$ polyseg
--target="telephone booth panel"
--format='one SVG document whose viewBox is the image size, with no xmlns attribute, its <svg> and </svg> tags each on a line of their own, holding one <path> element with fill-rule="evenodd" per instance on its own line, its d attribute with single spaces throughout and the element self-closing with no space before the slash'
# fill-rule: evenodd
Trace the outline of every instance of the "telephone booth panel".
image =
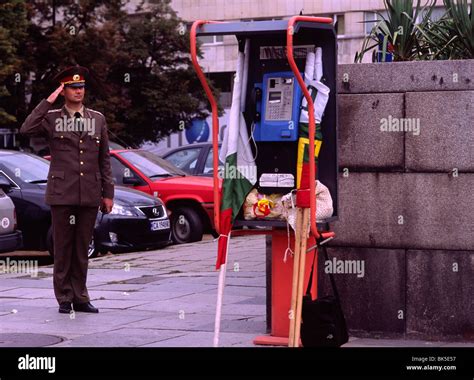
<svg viewBox="0 0 474 380">
<path fill-rule="evenodd" d="M 204 24 L 199 30 L 198 35 L 235 35 L 241 52 L 244 48 L 246 39 L 250 41 L 250 53 L 244 114 L 249 134 L 254 140 L 251 145 L 256 161 L 258 182 L 256 187 L 263 194 L 280 193 L 285 194 L 296 188 L 297 146 L 297 132 L 302 94 L 298 84 L 294 78 L 286 56 L 287 32 L 288 20 L 277 21 L 264 21 Z M 323 83 L 330 88 L 329 98 L 321 124 L 323 139 L 318 161 L 317 177 L 330 191 L 332 197 L 334 210 L 333 216 L 324 222 L 336 221 L 338 214 L 337 114 L 336 100 L 337 96 L 336 76 L 337 64 L 337 40 L 333 25 L 325 23 L 301 22 L 296 25 L 294 32 L 294 56 L 299 70 L 303 75 L 307 53 L 317 47 L 322 47 L 323 75 Z M 236 221 L 236 226 L 255 226 L 266 227 L 285 226 L 284 222 L 264 220 L 246 221 L 240 218 Z M 290 95 L 284 110 L 275 107 L 275 103 L 284 102 L 283 95 Z M 270 179 L 276 175 L 284 179 L 275 186 Z M 291 131 L 283 126 L 291 119 L 293 123 Z M 294 181 L 286 180 L 285 174 L 293 175 Z M 264 127 L 259 128 L 267 117 L 271 119 Z M 285 78 L 293 83 L 285 84 Z M 277 121 L 280 116 L 283 121 Z"/>
<path fill-rule="evenodd" d="M 293 30 L 293 55 L 297 70 L 290 64 L 287 49 L 290 20 L 242 22 L 196 22 L 199 26 L 195 35 L 236 35 L 239 50 L 243 52 L 249 40 L 248 76 L 243 114 L 252 142 L 251 146 L 256 160 L 258 182 L 255 187 L 263 194 L 286 194 L 296 188 L 296 176 L 298 140 L 297 130 L 302 103 L 302 90 L 293 70 L 304 73 L 307 53 L 318 47 L 322 48 L 323 75 L 321 80 L 330 90 L 329 97 L 321 123 L 322 143 L 318 158 L 317 179 L 330 189 L 334 211 L 332 217 L 321 221 L 312 220 L 312 235 L 308 240 L 308 247 L 313 247 L 320 231 L 327 230 L 330 223 L 338 218 L 338 170 L 337 147 L 337 88 L 336 84 L 337 56 L 337 40 L 332 20 L 327 18 L 295 17 L 293 21 L 297 20 Z M 236 235 L 264 233 L 272 236 L 267 241 L 267 319 L 270 335 L 258 337 L 253 341 L 257 344 L 287 345 L 290 321 L 288 317 L 292 282 L 292 260 L 283 261 L 288 244 L 286 222 L 277 220 L 244 220 L 241 215 L 234 223 L 234 227 L 259 227 L 256 229 L 234 231 Z M 218 125 L 216 103 L 195 60 L 194 64 L 211 104 L 215 125 Z M 313 297 L 317 294 L 317 269 L 312 289 Z M 313 249 L 306 257 L 306 262 L 311 262 L 317 251 Z M 308 264 L 304 274 L 304 282 L 308 282 L 310 269 Z M 313 197 L 310 211 L 315 211 L 317 207 Z M 197 55 L 191 43 L 192 55 Z M 219 197 L 215 187 L 215 200 Z M 290 245 L 295 243 L 292 236 Z M 218 136 L 215 129 L 213 135 Z M 218 178 L 214 177 L 215 185 Z"/>
</svg>

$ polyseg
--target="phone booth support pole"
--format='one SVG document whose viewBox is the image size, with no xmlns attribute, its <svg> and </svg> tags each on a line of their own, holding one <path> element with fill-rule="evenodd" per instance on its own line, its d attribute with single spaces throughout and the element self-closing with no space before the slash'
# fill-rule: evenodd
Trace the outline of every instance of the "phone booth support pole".
<svg viewBox="0 0 474 380">
<path fill-rule="evenodd" d="M 218 142 L 219 128 L 218 109 L 217 102 L 202 70 L 198 62 L 197 55 L 196 30 L 202 25 L 209 23 L 217 23 L 219 22 L 212 21 L 196 20 L 192 26 L 190 36 L 190 43 L 191 55 L 193 66 L 204 89 L 211 106 L 212 114 L 212 132 L 213 154 L 213 180 L 214 222 L 214 228 L 219 235 L 220 231 L 220 185 L 218 175 L 218 167 L 219 163 L 218 150 Z"/>
</svg>

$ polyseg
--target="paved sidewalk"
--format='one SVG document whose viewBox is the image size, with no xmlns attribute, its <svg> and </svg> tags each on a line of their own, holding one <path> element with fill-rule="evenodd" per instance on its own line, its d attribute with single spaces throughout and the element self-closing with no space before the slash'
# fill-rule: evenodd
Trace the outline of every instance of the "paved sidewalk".
<svg viewBox="0 0 474 380">
<path fill-rule="evenodd" d="M 37 278 L 24 274 L 0 274 L 0 346 L 50 346 L 73 347 L 79 346 L 114 347 L 205 347 L 212 346 L 218 274 L 214 269 L 217 242 L 209 240 L 187 245 L 171 246 L 161 250 L 106 256 L 91 260 L 88 279 L 88 285 L 92 303 L 100 309 L 100 314 L 77 313 L 72 316 L 57 313 L 57 305 L 52 288 L 52 266 L 40 267 Z M 222 318 L 221 346 L 241 346 L 252 347 L 253 337 L 266 333 L 265 312 L 265 238 L 261 236 L 232 238 Z M 369 339 L 352 338 L 346 346 L 469 346 L 465 343 L 428 342 L 405 340 Z M 6 339 L 4 333 L 12 334 Z"/>
</svg>

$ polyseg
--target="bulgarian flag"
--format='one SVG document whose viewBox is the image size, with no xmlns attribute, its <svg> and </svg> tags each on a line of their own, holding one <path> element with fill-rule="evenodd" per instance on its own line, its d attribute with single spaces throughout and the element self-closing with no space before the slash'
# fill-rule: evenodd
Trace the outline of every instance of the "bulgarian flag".
<svg viewBox="0 0 474 380">
<path fill-rule="evenodd" d="M 224 162 L 223 181 L 221 193 L 221 205 L 220 236 L 218 242 L 218 253 L 216 265 L 217 270 L 226 262 L 229 238 L 230 232 L 234 221 L 248 194 L 256 184 L 257 174 L 255 162 L 249 142 L 247 127 L 242 112 L 244 108 L 248 74 L 249 40 L 246 40 L 244 52 L 239 52 L 237 70 L 235 76 L 231 107 L 228 126 L 225 131 L 224 138 L 219 156 L 221 162 Z"/>
<path fill-rule="evenodd" d="M 315 53 L 311 52 L 307 54 L 304 78 L 305 83 L 314 103 L 315 120 L 316 124 L 314 149 L 309 149 L 309 124 L 308 107 L 306 98 L 302 98 L 302 110 L 300 115 L 297 164 L 297 188 L 305 189 L 309 188 L 309 159 L 315 159 L 316 163 L 322 143 L 321 121 L 329 98 L 330 89 L 324 84 L 321 81 L 323 71 L 322 58 L 322 48 L 316 48 Z"/>
</svg>

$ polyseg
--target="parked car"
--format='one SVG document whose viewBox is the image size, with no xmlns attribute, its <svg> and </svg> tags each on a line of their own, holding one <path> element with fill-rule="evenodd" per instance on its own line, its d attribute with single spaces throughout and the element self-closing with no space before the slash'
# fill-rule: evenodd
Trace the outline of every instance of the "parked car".
<svg viewBox="0 0 474 380">
<path fill-rule="evenodd" d="M 158 247 L 170 243 L 170 225 L 166 209 L 160 199 L 124 187 L 116 186 L 113 213 L 103 215 L 99 212 L 89 251 L 89 257 L 94 257 L 101 251 L 120 252 Z M 29 153 L 5 150 L 0 150 L 0 186 L 11 198 L 16 207 L 18 219 L 18 227 L 23 233 L 24 248 L 28 250 L 48 250 L 52 255 L 53 249 L 50 208 L 45 202 L 45 198 L 49 161 Z"/>
<path fill-rule="evenodd" d="M 17 223 L 15 206 L 12 200 L 0 189 L 0 252 L 10 252 L 18 249 L 22 247 L 22 232 L 17 229 Z M 0 187 L 3 180 L 0 176 Z"/>
<path fill-rule="evenodd" d="M 114 204 L 111 214 L 103 214 L 99 211 L 96 222 L 93 238 L 89 246 L 89 257 L 94 257 L 101 253 L 111 252 L 118 253 L 158 248 L 172 243 L 171 239 L 170 223 L 166 209 L 161 200 L 138 191 L 117 185 L 115 189 Z M 54 243 L 51 232 L 48 236 L 48 249 L 52 255 Z"/>
<path fill-rule="evenodd" d="M 191 175 L 200 175 L 213 177 L 213 148 L 212 143 L 194 143 L 189 145 L 173 149 L 163 154 L 162 157 L 180 169 Z M 223 168 L 223 163 L 219 161 L 219 166 Z M 219 144 L 220 149 L 221 144 Z"/>
<path fill-rule="evenodd" d="M 148 151 L 147 150 L 114 150 L 110 151 L 113 176 L 116 184 L 129 186 L 162 199 L 170 213 L 172 238 L 175 243 L 188 243 L 201 240 L 204 232 L 216 233 L 213 229 L 213 179 L 200 176 L 189 176 L 183 171 L 167 161 Z"/>
</svg>

